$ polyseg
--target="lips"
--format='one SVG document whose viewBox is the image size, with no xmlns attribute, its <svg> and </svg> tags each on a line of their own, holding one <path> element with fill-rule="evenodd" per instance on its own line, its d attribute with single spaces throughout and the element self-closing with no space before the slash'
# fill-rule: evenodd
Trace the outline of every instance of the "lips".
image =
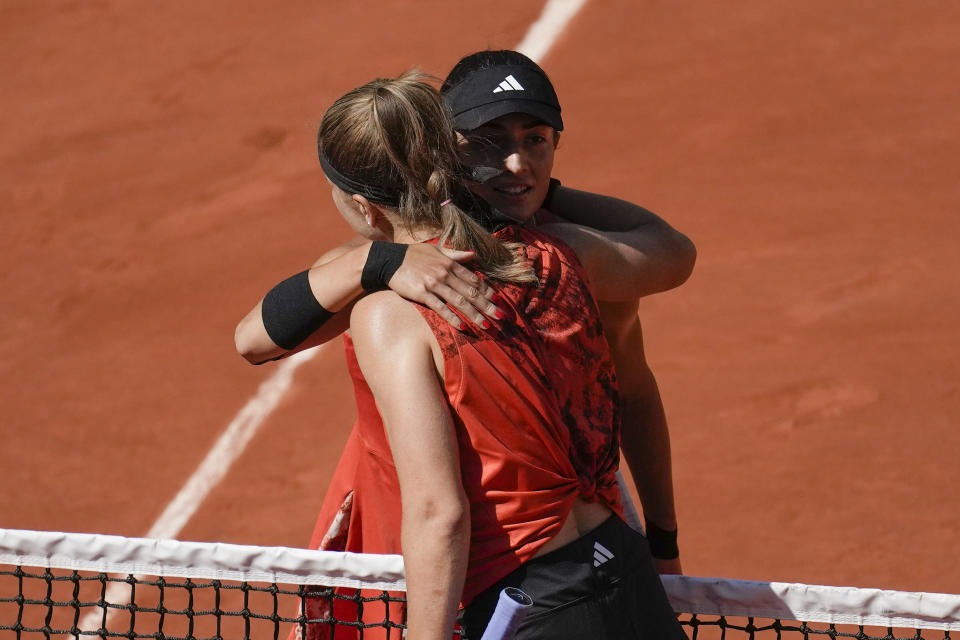
<svg viewBox="0 0 960 640">
<path fill-rule="evenodd" d="M 514 185 L 494 186 L 493 190 L 499 194 L 509 197 L 521 197 L 533 190 L 533 187 L 529 185 L 519 184 Z"/>
</svg>

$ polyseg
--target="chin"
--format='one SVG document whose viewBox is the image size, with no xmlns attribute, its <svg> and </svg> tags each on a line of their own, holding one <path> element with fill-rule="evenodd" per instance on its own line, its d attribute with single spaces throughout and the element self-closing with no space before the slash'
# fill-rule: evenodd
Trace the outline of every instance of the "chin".
<svg viewBox="0 0 960 640">
<path fill-rule="evenodd" d="M 505 216 L 521 224 L 526 222 L 533 217 L 539 207 L 530 205 L 526 199 L 520 202 L 513 198 L 507 198 L 492 189 L 471 187 L 471 190 L 478 196 L 483 199 L 492 207 Z M 534 199 L 529 199 L 530 203 Z"/>
<path fill-rule="evenodd" d="M 539 207 L 531 207 L 524 204 L 519 204 L 515 202 L 499 202 L 491 199 L 490 203 L 494 208 L 507 217 L 520 223 L 524 223 L 534 216 Z"/>
</svg>

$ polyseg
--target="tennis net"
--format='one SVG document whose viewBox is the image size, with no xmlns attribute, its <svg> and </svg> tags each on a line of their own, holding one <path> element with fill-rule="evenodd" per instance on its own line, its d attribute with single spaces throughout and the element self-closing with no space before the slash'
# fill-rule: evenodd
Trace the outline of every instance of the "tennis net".
<svg viewBox="0 0 960 640">
<path fill-rule="evenodd" d="M 170 640 L 293 638 L 402 638 L 405 583 L 401 556 L 338 553 L 286 548 L 0 529 L 0 638 L 152 638 Z M 688 636 L 693 639 L 730 638 L 855 638 L 859 640 L 911 638 L 950 638 L 950 632 L 960 630 L 960 596 L 665 575 L 664 584 Z"/>
</svg>

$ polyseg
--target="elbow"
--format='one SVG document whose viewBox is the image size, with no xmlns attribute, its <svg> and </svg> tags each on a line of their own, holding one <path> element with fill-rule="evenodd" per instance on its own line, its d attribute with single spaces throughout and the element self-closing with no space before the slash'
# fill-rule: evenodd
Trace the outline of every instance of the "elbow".
<svg viewBox="0 0 960 640">
<path fill-rule="evenodd" d="M 647 284 L 651 289 L 646 294 L 668 291 L 680 286 L 688 280 L 693 271 L 697 256 L 697 251 L 693 242 L 685 235 L 671 228 L 669 234 L 663 241 L 658 258 L 657 276 Z"/>
<path fill-rule="evenodd" d="M 411 522 L 418 522 L 429 535 L 449 540 L 459 540 L 468 539 L 470 534 L 470 506 L 464 494 L 446 499 L 428 498 L 420 502 L 411 509 L 404 507 L 404 520 Z"/>
<path fill-rule="evenodd" d="M 464 498 L 454 501 L 449 501 L 441 507 L 437 506 L 428 518 L 435 530 L 445 535 L 457 538 L 469 533 L 470 517 L 469 506 Z"/>
<path fill-rule="evenodd" d="M 684 234 L 677 232 L 676 247 L 675 251 L 676 257 L 675 282 L 672 286 L 674 287 L 679 286 L 687 281 L 692 273 L 694 268 L 697 256 L 697 249 L 693 242 Z"/>
<path fill-rule="evenodd" d="M 260 341 L 256 339 L 255 331 L 248 318 L 244 318 L 237 326 L 235 330 L 234 339 L 235 347 L 238 354 L 251 364 L 257 365 L 271 359 L 271 354 L 264 351 L 263 346 Z"/>
<path fill-rule="evenodd" d="M 252 343 L 249 339 L 244 329 L 244 321 L 236 326 L 234 337 L 235 347 L 239 355 L 252 364 L 258 363 L 255 351 Z"/>
<path fill-rule="evenodd" d="M 661 251 L 655 259 L 656 266 L 652 274 L 638 274 L 638 278 L 622 291 L 639 291 L 639 297 L 672 290 L 684 284 L 692 274 L 697 256 L 696 247 L 688 237 L 681 233 L 673 231 L 672 237 L 661 246 Z"/>
</svg>

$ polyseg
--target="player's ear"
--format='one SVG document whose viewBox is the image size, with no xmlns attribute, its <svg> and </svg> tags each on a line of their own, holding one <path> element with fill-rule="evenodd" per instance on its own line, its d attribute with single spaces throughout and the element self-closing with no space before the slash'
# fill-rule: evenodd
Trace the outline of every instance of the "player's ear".
<svg viewBox="0 0 960 640">
<path fill-rule="evenodd" d="M 352 199 L 358 204 L 363 215 L 369 227 L 376 227 L 383 213 L 375 205 L 371 203 L 363 196 L 359 194 L 353 194 Z"/>
</svg>

